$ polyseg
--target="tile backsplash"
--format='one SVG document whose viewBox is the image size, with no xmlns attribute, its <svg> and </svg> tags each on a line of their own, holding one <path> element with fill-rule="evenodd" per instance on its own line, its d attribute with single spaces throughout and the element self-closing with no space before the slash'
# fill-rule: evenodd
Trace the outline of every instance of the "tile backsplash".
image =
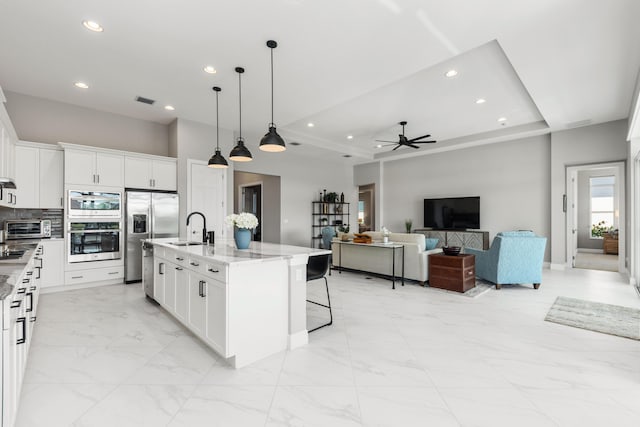
<svg viewBox="0 0 640 427">
<path fill-rule="evenodd" d="M 20 209 L 0 207 L 0 226 L 4 229 L 4 220 L 21 219 L 31 219 L 35 218 L 40 219 L 47 219 L 51 221 L 52 229 L 52 237 L 63 237 L 63 209 Z"/>
</svg>

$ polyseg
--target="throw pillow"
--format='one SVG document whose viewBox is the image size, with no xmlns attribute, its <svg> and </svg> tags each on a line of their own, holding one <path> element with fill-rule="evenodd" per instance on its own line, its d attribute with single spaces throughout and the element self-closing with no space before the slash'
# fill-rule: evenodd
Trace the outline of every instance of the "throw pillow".
<svg viewBox="0 0 640 427">
<path fill-rule="evenodd" d="M 430 250 L 435 249 L 439 241 L 439 239 L 435 238 L 426 238 L 425 241 L 425 248 L 426 250 Z"/>
</svg>

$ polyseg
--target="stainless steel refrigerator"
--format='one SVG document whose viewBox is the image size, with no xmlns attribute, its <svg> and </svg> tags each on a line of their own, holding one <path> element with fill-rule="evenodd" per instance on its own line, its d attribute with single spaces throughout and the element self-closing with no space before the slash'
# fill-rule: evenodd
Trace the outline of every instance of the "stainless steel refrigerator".
<svg viewBox="0 0 640 427">
<path fill-rule="evenodd" d="M 178 237 L 179 231 L 179 199 L 177 193 L 134 191 L 125 191 L 126 222 L 125 229 L 126 234 L 125 251 L 125 283 L 138 282 L 142 280 L 142 251 L 141 240 L 151 238 L 159 238 Z"/>
</svg>

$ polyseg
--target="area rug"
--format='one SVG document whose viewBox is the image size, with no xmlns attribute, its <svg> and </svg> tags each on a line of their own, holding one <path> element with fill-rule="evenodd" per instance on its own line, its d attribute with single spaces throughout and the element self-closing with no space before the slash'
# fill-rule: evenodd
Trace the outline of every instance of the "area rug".
<svg viewBox="0 0 640 427">
<path fill-rule="evenodd" d="M 577 299 L 562 296 L 557 298 L 545 318 L 546 321 L 584 329 L 628 338 L 636 340 L 640 340 L 640 310 L 632 308 Z"/>
</svg>

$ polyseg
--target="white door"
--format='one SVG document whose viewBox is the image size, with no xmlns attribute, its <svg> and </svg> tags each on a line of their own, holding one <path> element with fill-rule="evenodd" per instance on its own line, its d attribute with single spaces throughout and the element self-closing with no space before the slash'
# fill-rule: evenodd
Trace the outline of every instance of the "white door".
<svg viewBox="0 0 640 427">
<path fill-rule="evenodd" d="M 225 213 L 226 187 L 226 169 L 222 169 L 208 168 L 207 163 L 188 159 L 188 165 L 189 171 L 188 184 L 187 215 L 192 212 L 200 212 L 205 215 L 207 223 L 206 224 L 208 231 L 215 231 L 215 237 L 217 242 L 226 237 L 227 231 L 224 223 Z M 198 214 L 191 217 L 187 231 L 187 239 L 191 240 L 200 241 L 202 236 L 203 223 L 201 218 Z"/>
</svg>

